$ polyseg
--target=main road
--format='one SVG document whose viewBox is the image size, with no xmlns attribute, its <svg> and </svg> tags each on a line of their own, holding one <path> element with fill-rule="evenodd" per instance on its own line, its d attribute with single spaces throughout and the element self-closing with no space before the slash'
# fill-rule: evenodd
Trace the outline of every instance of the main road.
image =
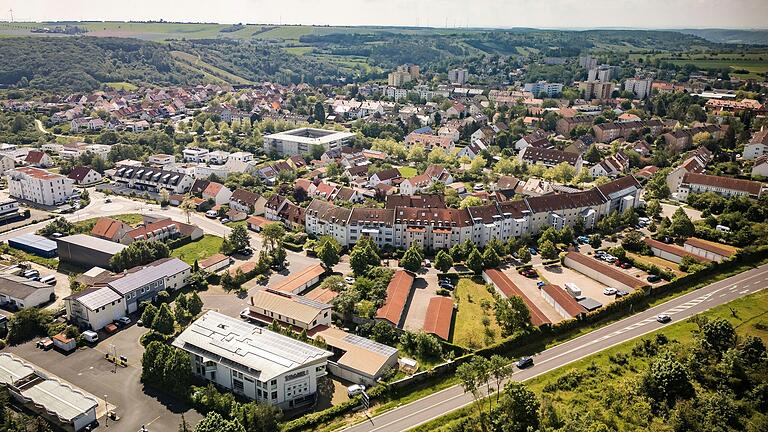
<svg viewBox="0 0 768 432">
<path fill-rule="evenodd" d="M 525 381 L 614 346 L 657 330 L 664 326 L 655 320 L 658 314 L 669 314 L 674 322 L 679 321 L 717 306 L 768 287 L 768 264 L 758 267 L 699 289 L 559 345 L 534 355 L 534 366 L 522 370 L 516 369 L 510 379 L 516 381 Z M 405 431 L 472 403 L 474 399 L 472 395 L 465 392 L 461 386 L 456 385 L 397 408 L 345 429 L 346 432 L 398 432 Z"/>
</svg>

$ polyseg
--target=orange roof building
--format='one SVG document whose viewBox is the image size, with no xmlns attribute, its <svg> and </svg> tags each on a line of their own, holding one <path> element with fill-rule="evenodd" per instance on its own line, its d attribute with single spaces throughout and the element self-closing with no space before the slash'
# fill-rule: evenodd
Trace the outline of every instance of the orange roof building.
<svg viewBox="0 0 768 432">
<path fill-rule="evenodd" d="M 376 319 L 385 320 L 397 327 L 401 327 L 403 319 L 405 315 L 405 307 L 412 293 L 413 289 L 414 276 L 411 273 L 404 270 L 397 270 L 394 275 L 387 288 L 387 297 L 385 303 L 377 312 Z"/>
<path fill-rule="evenodd" d="M 530 311 L 531 319 L 531 323 L 535 326 L 540 326 L 546 324 L 551 324 L 551 320 L 545 316 L 543 312 L 502 272 L 497 269 L 486 269 L 483 273 L 484 279 L 488 282 L 493 284 L 508 298 L 515 296 L 521 297 Z"/>
<path fill-rule="evenodd" d="M 428 305 L 425 321 L 422 329 L 427 333 L 433 334 L 447 341 L 449 340 L 453 316 L 454 306 L 452 299 L 449 297 L 444 297 L 440 296 L 431 298 Z"/>
</svg>

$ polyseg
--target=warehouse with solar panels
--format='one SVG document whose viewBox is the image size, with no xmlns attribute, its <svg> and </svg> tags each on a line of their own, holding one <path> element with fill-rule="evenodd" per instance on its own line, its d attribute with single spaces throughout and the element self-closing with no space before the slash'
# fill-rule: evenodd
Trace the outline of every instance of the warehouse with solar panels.
<svg viewBox="0 0 768 432">
<path fill-rule="evenodd" d="M 36 255 L 47 258 L 54 258 L 57 254 L 57 243 L 44 237 L 30 233 L 21 235 L 8 240 L 8 245 L 13 248 Z"/>
</svg>

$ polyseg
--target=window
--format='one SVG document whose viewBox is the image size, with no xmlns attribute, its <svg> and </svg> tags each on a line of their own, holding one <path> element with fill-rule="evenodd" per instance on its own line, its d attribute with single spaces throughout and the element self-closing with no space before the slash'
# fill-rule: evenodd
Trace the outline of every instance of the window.
<svg viewBox="0 0 768 432">
<path fill-rule="evenodd" d="M 271 394 L 271 399 L 277 399 L 277 392 L 275 391 L 274 390 Z"/>
</svg>

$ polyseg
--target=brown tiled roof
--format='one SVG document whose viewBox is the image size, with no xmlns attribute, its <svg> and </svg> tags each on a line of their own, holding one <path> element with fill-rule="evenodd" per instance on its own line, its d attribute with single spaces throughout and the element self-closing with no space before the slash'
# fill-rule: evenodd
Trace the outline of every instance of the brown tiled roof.
<svg viewBox="0 0 768 432">
<path fill-rule="evenodd" d="M 349 220 L 350 223 L 364 223 L 379 222 L 391 226 L 394 222 L 394 217 L 395 209 L 363 208 L 353 208 L 350 215 Z"/>
<path fill-rule="evenodd" d="M 400 171 L 395 168 L 391 168 L 389 169 L 385 169 L 376 173 L 376 175 L 380 181 L 382 181 L 391 180 L 396 178 L 400 178 L 401 176 Z"/>
<path fill-rule="evenodd" d="M 497 182 L 497 188 L 502 190 L 507 189 L 515 189 L 520 182 L 520 180 L 512 176 L 508 176 L 504 175 L 506 176 L 501 176 Z"/>
<path fill-rule="evenodd" d="M 560 150 L 536 147 L 530 146 L 532 147 L 526 147 L 523 154 L 523 159 L 536 162 L 539 161 L 546 161 L 555 164 L 566 162 L 572 165 L 576 164 L 579 158 L 578 154 L 566 152 Z"/>
<path fill-rule="evenodd" d="M 214 197 L 224 188 L 224 185 L 216 182 L 209 182 L 209 183 L 205 189 L 204 188 L 203 194 Z"/>
<path fill-rule="evenodd" d="M 430 298 L 424 322 L 423 329 L 426 333 L 431 333 L 445 340 L 449 340 L 450 333 L 453 315 L 453 302 L 451 298 L 442 296 Z"/>
<path fill-rule="evenodd" d="M 115 236 L 120 229 L 129 229 L 131 228 L 124 223 L 111 218 L 103 217 L 98 220 L 92 229 L 91 234 L 92 236 L 110 240 L 116 240 Z"/>
<path fill-rule="evenodd" d="M 500 212 L 503 214 L 509 213 L 512 217 L 517 218 L 521 218 L 526 214 L 530 213 L 528 206 L 524 200 L 519 200 L 515 201 L 509 201 L 501 202 L 498 204 Z"/>
<path fill-rule="evenodd" d="M 259 194 L 250 191 L 245 189 L 239 189 L 235 190 L 229 200 L 241 203 L 245 205 L 252 205 L 260 198 Z"/>
<path fill-rule="evenodd" d="M 500 270 L 496 269 L 487 269 L 483 271 L 491 280 L 498 289 L 508 298 L 514 295 L 520 297 L 525 303 L 530 311 L 531 319 L 531 323 L 535 326 L 540 326 L 544 324 L 550 324 L 551 322 L 531 300 Z"/>
<path fill-rule="evenodd" d="M 619 270 L 613 266 L 605 264 L 601 262 L 580 253 L 571 251 L 567 253 L 566 257 L 574 260 L 575 261 L 611 278 L 612 279 L 625 285 L 637 289 L 648 285 L 648 284 L 639 279 L 633 277 Z"/>
<path fill-rule="evenodd" d="M 435 208 L 446 208 L 444 197 L 441 195 L 429 194 L 427 195 L 415 195 L 411 196 L 405 195 L 390 195 L 386 197 L 385 208 L 392 209 L 399 207 Z"/>
<path fill-rule="evenodd" d="M 528 197 L 526 200 L 532 211 L 536 213 L 552 211 L 556 211 L 564 209 L 576 208 L 600 205 L 606 203 L 605 199 L 598 189 L 591 189 L 591 190 L 569 194 L 558 194 L 546 195 L 535 197 Z"/>
<path fill-rule="evenodd" d="M 479 220 L 482 223 L 493 223 L 496 219 L 501 218 L 501 216 L 496 206 L 497 205 L 484 205 L 482 206 L 472 206 L 467 208 L 471 217 L 473 221 Z"/>
<path fill-rule="evenodd" d="M 166 218 L 137 228 L 130 231 L 126 233 L 126 236 L 132 239 L 144 239 L 148 237 L 148 233 L 151 233 L 156 230 L 169 229 L 178 229 L 176 222 L 169 218 Z"/>
<path fill-rule="evenodd" d="M 68 174 L 68 178 L 78 181 L 82 181 L 88 174 L 91 170 L 91 168 L 83 166 L 79 166 L 74 168 L 73 168 L 69 175 Z"/>
<path fill-rule="evenodd" d="M 545 285 L 540 288 L 545 292 L 572 317 L 575 317 L 581 314 L 584 314 L 588 311 L 569 294 L 562 288 L 556 285 Z"/>
<path fill-rule="evenodd" d="M 699 256 L 692 253 L 679 246 L 673 244 L 669 244 L 658 241 L 651 238 L 645 238 L 644 241 L 649 247 L 659 249 L 670 254 L 682 257 L 687 256 L 699 260 L 706 261 L 710 261 L 710 260 Z"/>
<path fill-rule="evenodd" d="M 759 195 L 761 191 L 763 184 L 759 182 L 747 180 L 738 179 L 727 177 L 716 176 L 694 173 L 689 172 L 684 175 L 682 183 L 702 185 L 746 192 L 752 195 Z"/>
<path fill-rule="evenodd" d="M 639 189 L 641 186 L 632 174 L 624 177 L 616 179 L 600 186 L 597 186 L 597 188 L 607 199 L 612 194 L 633 187 Z"/>
<path fill-rule="evenodd" d="M 218 253 L 200 261 L 199 262 L 199 266 L 201 269 L 205 269 L 225 260 L 231 259 L 224 254 Z"/>
<path fill-rule="evenodd" d="M 352 210 L 343 207 L 337 206 L 333 204 L 319 199 L 314 199 L 306 209 L 306 214 L 311 215 L 321 220 L 330 221 L 341 224 L 346 224 L 350 217 Z"/>
<path fill-rule="evenodd" d="M 42 160 L 45 153 L 41 151 L 35 150 L 30 150 L 25 158 L 25 162 L 38 164 Z"/>
<path fill-rule="evenodd" d="M 394 275 L 387 288 L 387 297 L 383 306 L 377 310 L 376 318 L 386 320 L 395 326 L 399 326 L 405 311 L 405 306 L 411 294 L 413 285 L 414 277 L 412 274 L 404 270 L 397 270 Z"/>
<path fill-rule="evenodd" d="M 396 223 L 414 224 L 428 225 L 451 226 L 453 222 L 458 227 L 463 227 L 471 225 L 471 218 L 467 209 L 448 209 L 397 207 L 395 214 L 395 219 Z"/>
</svg>

